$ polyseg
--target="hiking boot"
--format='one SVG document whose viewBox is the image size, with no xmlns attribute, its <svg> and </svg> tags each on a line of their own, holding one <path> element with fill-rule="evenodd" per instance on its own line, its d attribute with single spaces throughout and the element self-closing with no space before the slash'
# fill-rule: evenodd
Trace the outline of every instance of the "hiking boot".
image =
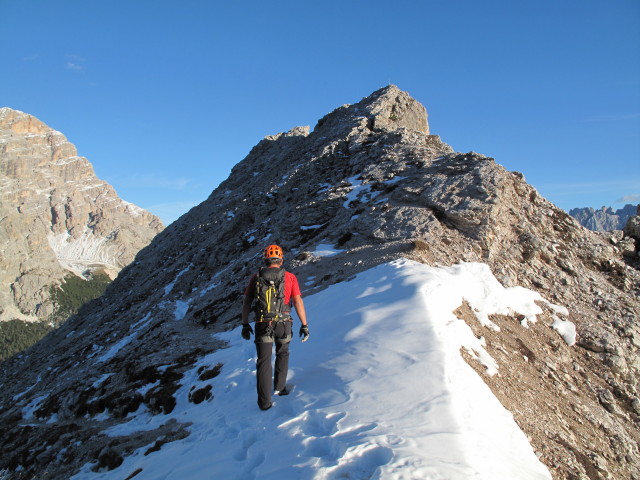
<svg viewBox="0 0 640 480">
<path fill-rule="evenodd" d="M 260 405 L 259 406 L 260 409 L 264 411 L 268 410 L 269 409 L 273 406 L 273 403 L 269 403 L 268 405 L 264 407 Z"/>
<path fill-rule="evenodd" d="M 286 386 L 281 390 L 275 390 L 275 395 L 281 396 L 285 396 L 289 394 L 290 393 L 289 388 L 288 390 Z"/>
</svg>

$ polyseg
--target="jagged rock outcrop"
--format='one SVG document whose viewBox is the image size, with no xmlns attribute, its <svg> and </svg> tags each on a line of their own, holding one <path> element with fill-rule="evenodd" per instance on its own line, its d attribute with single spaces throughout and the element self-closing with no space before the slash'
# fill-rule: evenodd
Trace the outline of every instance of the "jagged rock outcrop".
<svg viewBox="0 0 640 480">
<path fill-rule="evenodd" d="M 100 269 L 114 277 L 120 269 L 132 261 L 138 251 L 147 244 L 163 227 L 159 219 L 138 207 L 120 199 L 110 185 L 96 177 L 92 167 L 86 158 L 78 156 L 76 149 L 60 132 L 55 131 L 33 116 L 7 108 L 0 108 L 0 320 L 19 319 L 47 319 L 53 310 L 49 294 L 50 286 L 59 284 L 65 275 Z"/>
<path fill-rule="evenodd" d="M 523 329 L 511 315 L 491 319 L 503 329 L 500 337 L 491 329 L 472 324 L 500 365 L 500 374 L 492 378 L 477 370 L 514 417 L 556 479 L 640 478 L 638 447 L 640 411 L 638 394 L 640 331 L 638 326 L 640 282 L 639 270 L 628 265 L 622 251 L 606 237 L 584 229 L 576 220 L 540 196 L 519 172 L 508 172 L 491 158 L 475 153 L 456 153 L 437 136 L 430 135 L 424 108 L 395 86 L 387 86 L 356 104 L 343 106 L 321 119 L 312 131 L 301 127 L 263 139 L 207 199 L 164 230 L 110 286 L 105 295 L 20 357 L 4 364 L 0 373 L 1 467 L 47 478 L 67 477 L 88 461 L 107 469 L 101 451 L 118 458 L 156 440 L 166 442 L 185 436 L 185 425 L 171 424 L 124 438 L 104 435 L 107 428 L 124 422 L 128 413 L 144 408 L 156 416 L 172 411 L 181 377 L 206 353 L 222 347 L 210 334 L 238 326 L 244 284 L 256 267 L 265 243 L 279 243 L 285 248 L 288 267 L 298 275 L 307 295 L 348 279 L 357 273 L 401 256 L 429 264 L 449 265 L 464 261 L 485 262 L 504 285 L 532 288 L 557 305 L 565 305 L 578 331 L 577 346 L 567 346 L 552 328 L 558 313 L 546 305 L 540 322 Z M 201 367 L 200 378 L 214 378 L 220 366 Z M 311 324 L 321 316 L 327 312 L 308 312 Z M 473 312 L 461 308 L 458 316 L 471 319 Z M 334 255 L 321 254 L 324 244 L 332 247 Z"/>
<path fill-rule="evenodd" d="M 623 233 L 625 237 L 635 240 L 635 248 L 636 256 L 640 255 L 640 205 L 639 205 L 635 214 L 629 218 L 623 230 Z"/>
<path fill-rule="evenodd" d="M 622 208 L 614 211 L 613 208 L 604 206 L 597 210 L 590 207 L 570 209 L 569 213 L 572 217 L 576 218 L 580 224 L 589 229 L 594 231 L 605 232 L 616 230 L 622 230 L 625 226 L 629 218 L 635 215 L 637 207 L 636 205 L 627 204 Z"/>
</svg>

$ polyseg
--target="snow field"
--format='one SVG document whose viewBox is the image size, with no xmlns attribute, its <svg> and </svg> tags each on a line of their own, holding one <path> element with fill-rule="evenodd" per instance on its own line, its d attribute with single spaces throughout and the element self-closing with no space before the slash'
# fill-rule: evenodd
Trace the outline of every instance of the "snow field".
<svg viewBox="0 0 640 480">
<path fill-rule="evenodd" d="M 87 265 L 98 263 L 103 264 L 114 269 L 118 269 L 122 267 L 116 257 L 116 250 L 114 246 L 109 243 L 109 239 L 105 237 L 97 237 L 85 226 L 83 234 L 79 239 L 72 239 L 67 232 L 57 235 L 50 233 L 47 237 L 49 245 L 54 252 L 60 264 L 65 268 L 80 275 L 86 270 Z"/>
<path fill-rule="evenodd" d="M 152 444 L 138 450 L 111 472 L 93 473 L 88 463 L 74 479 L 122 479 L 142 468 L 136 479 L 303 479 L 362 479 L 539 480 L 552 478 L 511 416 L 460 354 L 460 347 L 472 352 L 493 375 L 498 367 L 466 324 L 452 313 L 466 298 L 479 320 L 492 329 L 488 316 L 493 313 L 519 313 L 532 323 L 541 310 L 534 302 L 541 296 L 523 288 L 504 289 L 484 264 L 468 263 L 446 268 L 430 267 L 402 259 L 361 273 L 351 281 L 338 284 L 305 299 L 310 325 L 310 340 L 302 345 L 297 337 L 292 341 L 289 379 L 296 387 L 288 397 L 274 397 L 274 407 L 261 412 L 256 404 L 254 343 L 242 340 L 239 329 L 220 335 L 230 346 L 206 356 L 185 375 L 181 389 L 176 393 L 177 405 L 171 415 L 153 416 L 142 409 L 132 415 L 129 422 L 104 432 L 111 436 L 125 436 L 136 431 L 154 429 L 172 419 L 190 424 L 188 438 L 163 445 L 160 451 L 143 455 Z M 198 405 L 187 402 L 189 391 L 212 383 L 213 398 Z M 220 375 L 206 382 L 198 379 L 197 368 L 223 363 Z"/>
</svg>

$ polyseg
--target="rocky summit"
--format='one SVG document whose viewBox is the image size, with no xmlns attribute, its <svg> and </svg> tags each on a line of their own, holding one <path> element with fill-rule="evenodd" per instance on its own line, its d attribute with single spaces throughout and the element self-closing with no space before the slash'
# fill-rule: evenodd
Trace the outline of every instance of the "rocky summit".
<svg viewBox="0 0 640 480">
<path fill-rule="evenodd" d="M 103 271 L 113 278 L 126 265 L 132 261 L 139 250 L 148 244 L 164 226 L 158 218 L 138 207 L 119 198 L 113 188 L 95 176 L 92 166 L 86 158 L 78 156 L 76 148 L 59 132 L 52 129 L 33 116 L 7 108 L 0 108 L 0 320 L 20 319 L 25 320 L 48 319 L 54 308 L 50 296 L 51 287 L 59 285 L 69 273 L 81 276 L 88 272 Z"/>
<path fill-rule="evenodd" d="M 224 346 L 213 334 L 238 327 L 244 285 L 259 264 L 264 246 L 274 242 L 284 246 L 286 267 L 298 275 L 307 296 L 352 278 L 356 274 L 402 257 L 429 265 L 451 265 L 463 262 L 484 262 L 504 286 L 533 289 L 547 299 L 538 323 L 527 325 L 526 319 L 506 312 L 481 326 L 470 307 L 463 303 L 455 313 L 468 323 L 500 367 L 497 375 L 490 376 L 473 357 L 461 352 L 512 415 L 555 479 L 640 478 L 640 399 L 638 395 L 640 360 L 638 240 L 634 229 L 623 238 L 592 232 L 538 194 L 521 173 L 507 171 L 493 159 L 477 153 L 458 153 L 430 132 L 425 108 L 407 93 L 389 85 L 354 104 L 341 106 L 318 121 L 312 131 L 304 126 L 262 139 L 208 198 L 161 232 L 95 301 L 24 354 L 4 363 L 0 375 L 1 468 L 21 478 L 67 478 L 89 463 L 96 472 L 115 468 L 131 453 L 149 445 L 146 455 L 189 435 L 189 426 L 174 419 L 123 437 L 111 432 L 139 411 L 167 417 L 175 408 L 178 388 L 190 379 L 184 376 L 203 356 Z M 223 365 L 200 366 L 197 385 L 188 396 L 192 404 L 216 403 L 215 379 Z M 556 329 L 569 320 L 576 328 L 575 342 L 563 340 Z M 311 328 L 332 312 L 308 311 Z"/>
</svg>

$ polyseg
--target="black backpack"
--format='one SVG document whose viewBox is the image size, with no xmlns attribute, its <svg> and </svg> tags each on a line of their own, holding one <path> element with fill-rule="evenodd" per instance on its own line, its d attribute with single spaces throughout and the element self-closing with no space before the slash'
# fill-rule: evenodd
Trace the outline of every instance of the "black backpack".
<svg viewBox="0 0 640 480">
<path fill-rule="evenodd" d="M 284 301 L 284 289 L 285 269 L 282 267 L 262 267 L 259 271 L 256 278 L 254 310 L 256 322 L 269 322 L 276 321 L 284 318 L 283 312 L 285 308 Z"/>
</svg>

